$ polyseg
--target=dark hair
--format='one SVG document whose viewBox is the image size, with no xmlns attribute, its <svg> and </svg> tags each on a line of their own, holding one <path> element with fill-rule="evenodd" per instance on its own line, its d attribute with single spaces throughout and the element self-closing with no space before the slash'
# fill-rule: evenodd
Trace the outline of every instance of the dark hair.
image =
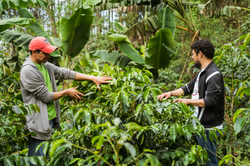
<svg viewBox="0 0 250 166">
<path fill-rule="evenodd" d="M 35 50 L 38 54 L 41 50 L 38 49 Z M 32 50 L 30 50 L 30 55 L 32 55 Z"/>
<path fill-rule="evenodd" d="M 213 45 L 209 40 L 203 39 L 201 40 L 199 40 L 191 44 L 191 50 L 195 50 L 194 51 L 198 56 L 199 51 L 201 51 L 208 59 L 212 59 L 214 56 L 215 49 Z"/>
</svg>

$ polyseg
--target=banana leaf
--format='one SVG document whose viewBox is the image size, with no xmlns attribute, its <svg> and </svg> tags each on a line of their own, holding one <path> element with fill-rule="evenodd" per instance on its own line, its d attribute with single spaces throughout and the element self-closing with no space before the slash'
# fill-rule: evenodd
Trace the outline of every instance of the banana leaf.
<svg viewBox="0 0 250 166">
<path fill-rule="evenodd" d="M 24 26 L 30 25 L 33 21 L 32 19 L 24 18 L 10 18 L 12 19 L 8 19 L 0 20 L 0 32 L 2 32 L 6 30 L 12 26 L 15 25 L 26 25 Z"/>
<path fill-rule="evenodd" d="M 131 62 L 131 59 L 128 57 L 116 52 L 112 52 L 110 53 L 106 50 L 96 50 L 98 51 L 94 51 L 90 52 L 90 55 L 94 58 L 99 58 L 105 61 L 106 62 L 108 62 L 118 66 L 124 68 L 128 65 L 129 62 Z"/>
<path fill-rule="evenodd" d="M 145 30 L 147 26 L 148 31 L 153 33 L 153 32 L 157 31 L 159 27 L 158 24 L 158 19 L 157 15 L 154 15 L 148 18 L 138 22 L 135 24 L 130 28 L 123 33 L 125 34 L 129 37 L 137 33 L 134 32 L 136 31 L 140 32 L 139 33 L 142 37 L 143 38 L 146 34 Z"/>
<path fill-rule="evenodd" d="M 175 20 L 174 15 L 172 11 L 169 7 L 166 7 L 162 9 L 158 12 L 158 19 L 159 27 L 162 29 L 170 29 L 171 33 L 172 31 L 173 38 L 175 34 Z"/>
<path fill-rule="evenodd" d="M 30 42 L 34 37 L 30 35 L 21 33 L 19 32 L 8 30 L 6 30 L 0 33 L 0 37 L 8 42 L 10 42 L 15 43 L 15 47 L 19 47 L 17 48 L 16 49 L 15 54 L 12 54 L 10 59 L 7 60 L 8 65 L 11 69 L 12 71 L 16 71 L 16 72 L 20 71 L 20 67 L 22 66 L 24 59 L 30 54 L 26 51 L 28 50 L 28 46 Z M 23 48 L 25 49 L 22 49 Z"/>
<path fill-rule="evenodd" d="M 74 13 L 69 19 L 65 18 L 62 18 L 59 23 L 59 32 L 61 37 L 62 47 L 64 51 L 64 52 L 67 56 L 74 57 L 79 54 L 82 49 L 83 49 L 89 38 L 90 34 L 90 27 L 92 23 L 94 18 L 93 14 L 92 9 L 88 9 L 78 8 Z"/>
<path fill-rule="evenodd" d="M 155 37 L 149 39 L 149 41 L 147 47 L 147 53 L 145 59 L 146 64 L 149 65 L 153 67 L 157 70 L 161 68 L 167 67 L 169 65 L 170 61 L 174 54 L 174 51 L 171 49 L 174 49 L 174 39 L 170 30 L 168 29 L 161 29 L 156 33 Z"/>
<path fill-rule="evenodd" d="M 23 47 L 27 49 L 28 49 L 28 46 L 30 42 L 34 37 L 30 35 L 14 31 L 10 30 L 6 30 L 0 33 L 0 37 L 7 41 L 7 42 L 11 42 L 15 43 L 18 47 Z"/>
<path fill-rule="evenodd" d="M 32 25 L 28 26 L 36 35 L 37 36 L 42 36 L 46 38 L 50 43 L 51 45 L 55 45 L 53 41 L 52 41 L 50 37 L 45 31 L 42 26 L 35 18 L 28 10 L 24 8 L 21 8 L 17 11 L 19 11 L 19 13 L 22 18 L 28 18 L 36 20 L 35 21 Z M 59 51 L 57 50 L 54 51 L 54 52 L 50 54 L 51 56 L 55 57 L 59 57 L 60 55 Z"/>
<path fill-rule="evenodd" d="M 145 62 L 141 55 L 138 53 L 129 41 L 127 37 L 125 35 L 117 34 L 112 34 L 108 36 L 109 39 L 116 42 L 118 45 L 121 51 L 122 52 L 128 57 L 132 60 L 137 63 L 144 64 L 145 64 Z"/>
<path fill-rule="evenodd" d="M 38 5 L 41 7 L 47 7 L 47 5 L 48 5 L 46 1 L 42 0 L 1 0 L 0 3 L 0 13 L 9 8 L 17 9 L 20 8 L 26 8 L 31 5 L 31 6 Z"/>
</svg>

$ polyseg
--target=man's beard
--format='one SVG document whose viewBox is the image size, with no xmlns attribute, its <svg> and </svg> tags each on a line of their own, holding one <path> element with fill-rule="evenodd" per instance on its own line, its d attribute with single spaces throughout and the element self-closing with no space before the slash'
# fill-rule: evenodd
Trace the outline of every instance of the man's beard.
<svg viewBox="0 0 250 166">
<path fill-rule="evenodd" d="M 194 62 L 194 67 L 200 69 L 201 68 L 201 64 L 198 60 L 195 64 Z"/>
</svg>

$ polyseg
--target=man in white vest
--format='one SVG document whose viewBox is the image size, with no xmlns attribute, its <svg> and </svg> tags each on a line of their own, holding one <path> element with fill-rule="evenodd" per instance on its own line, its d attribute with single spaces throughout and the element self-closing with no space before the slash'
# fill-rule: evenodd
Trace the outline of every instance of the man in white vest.
<svg viewBox="0 0 250 166">
<path fill-rule="evenodd" d="M 207 150 L 208 154 L 209 160 L 206 164 L 208 166 L 217 166 L 218 164 L 216 153 L 216 141 L 209 139 L 209 130 L 213 130 L 213 127 L 218 129 L 222 129 L 223 125 L 224 113 L 224 105 L 225 101 L 224 96 L 224 84 L 223 77 L 220 70 L 212 60 L 214 56 L 215 49 L 213 45 L 210 41 L 206 40 L 199 40 L 191 44 L 191 48 L 193 56 L 192 57 L 194 61 L 194 66 L 202 70 L 187 84 L 183 87 L 176 90 L 164 93 L 158 96 L 158 100 L 162 100 L 164 98 L 168 99 L 171 96 L 179 96 L 184 93 L 184 95 L 192 95 L 192 99 L 184 99 L 180 98 L 173 101 L 178 103 L 182 102 L 188 105 L 193 105 L 196 109 L 193 115 L 198 118 L 205 129 L 205 134 L 207 138 L 207 143 L 203 136 L 199 137 L 197 134 L 196 137 L 198 144 Z M 192 124 L 196 125 L 195 120 Z"/>
</svg>

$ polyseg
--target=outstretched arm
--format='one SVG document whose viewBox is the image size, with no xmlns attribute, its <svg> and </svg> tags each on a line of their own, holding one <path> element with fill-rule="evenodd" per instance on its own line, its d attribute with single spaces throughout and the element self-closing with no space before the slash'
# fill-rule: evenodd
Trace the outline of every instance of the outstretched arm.
<svg viewBox="0 0 250 166">
<path fill-rule="evenodd" d="M 99 90 L 100 88 L 100 84 L 105 83 L 109 83 L 111 82 L 107 80 L 112 80 L 112 78 L 110 77 L 105 76 L 99 77 L 88 75 L 87 75 L 80 73 L 76 73 L 75 78 L 75 80 L 89 80 L 93 81 L 96 85 Z M 69 96 L 74 99 L 81 100 L 81 97 L 85 95 L 81 93 L 76 90 L 78 88 L 76 87 L 72 87 L 74 88 L 67 89 L 60 92 L 54 92 L 53 102 L 55 100 L 57 100 L 64 96 Z"/>
<path fill-rule="evenodd" d="M 175 103 L 176 102 L 178 103 L 182 102 L 186 104 L 186 105 L 190 105 L 188 104 L 195 106 L 204 108 L 202 107 L 205 107 L 205 103 L 203 99 L 180 99 L 180 98 L 173 101 Z"/>
<path fill-rule="evenodd" d="M 184 92 L 183 89 L 179 88 L 179 89 L 172 91 L 164 93 L 162 93 L 162 94 L 157 96 L 157 99 L 161 101 L 164 97 L 165 98 L 167 99 L 171 96 L 179 96 Z"/>
<path fill-rule="evenodd" d="M 72 87 L 74 88 L 67 89 L 60 92 L 54 92 L 53 102 L 55 100 L 57 100 L 64 96 L 70 96 L 72 98 L 79 100 L 81 100 L 81 96 L 83 96 L 85 95 L 81 93 L 76 90 L 78 88 L 76 87 Z"/>
<path fill-rule="evenodd" d="M 76 73 L 75 79 L 78 80 L 89 80 L 93 81 L 96 85 L 99 90 L 100 88 L 100 84 L 105 83 L 109 83 L 111 82 L 107 80 L 112 80 L 112 78 L 110 77 L 105 76 L 99 77 L 94 76 L 90 75 L 86 75 L 81 73 Z"/>
</svg>

